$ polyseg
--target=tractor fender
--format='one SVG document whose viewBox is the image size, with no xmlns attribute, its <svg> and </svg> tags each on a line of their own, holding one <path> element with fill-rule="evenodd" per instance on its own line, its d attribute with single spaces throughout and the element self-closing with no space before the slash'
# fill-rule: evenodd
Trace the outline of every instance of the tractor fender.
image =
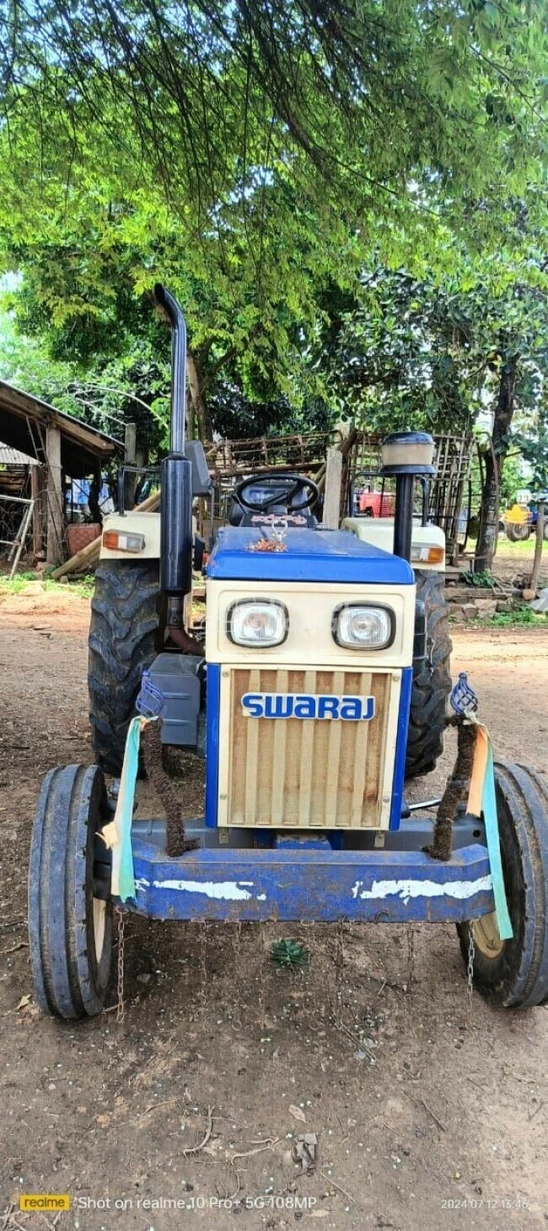
<svg viewBox="0 0 548 1231">
<path fill-rule="evenodd" d="M 445 534 L 441 528 L 431 524 L 424 526 L 413 520 L 411 564 L 414 569 L 431 572 L 445 572 Z M 394 544 L 394 517 L 382 517 L 362 516 L 360 517 L 346 517 L 342 523 L 342 528 L 352 532 L 361 540 L 392 553 Z M 438 549 L 436 562 L 428 562 L 428 548 Z"/>
<path fill-rule="evenodd" d="M 100 555 L 100 559 L 118 559 L 133 562 L 145 559 L 160 559 L 160 512 L 141 512 L 136 508 L 123 515 L 114 513 L 106 517 L 103 522 Z M 135 553 L 117 549 L 113 551 L 104 545 L 104 533 L 112 530 L 142 535 L 145 539 L 143 549 Z"/>
</svg>

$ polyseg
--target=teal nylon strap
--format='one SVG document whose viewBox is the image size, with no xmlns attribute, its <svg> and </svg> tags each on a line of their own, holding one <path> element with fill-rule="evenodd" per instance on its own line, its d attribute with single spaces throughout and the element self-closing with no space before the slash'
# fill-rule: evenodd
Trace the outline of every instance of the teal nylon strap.
<svg viewBox="0 0 548 1231">
<path fill-rule="evenodd" d="M 502 868 L 495 787 L 494 770 L 491 740 L 488 736 L 488 751 L 482 801 L 488 851 L 499 934 L 502 940 L 508 940 L 513 938 L 513 930 L 508 908 Z"/>
<path fill-rule="evenodd" d="M 135 884 L 131 834 L 134 800 L 138 769 L 140 737 L 141 729 L 144 721 L 141 716 L 134 716 L 129 725 L 126 740 L 122 776 L 120 786 L 121 810 L 117 815 L 117 823 L 119 827 L 120 854 L 119 873 L 119 896 L 122 902 L 135 898 Z"/>
</svg>

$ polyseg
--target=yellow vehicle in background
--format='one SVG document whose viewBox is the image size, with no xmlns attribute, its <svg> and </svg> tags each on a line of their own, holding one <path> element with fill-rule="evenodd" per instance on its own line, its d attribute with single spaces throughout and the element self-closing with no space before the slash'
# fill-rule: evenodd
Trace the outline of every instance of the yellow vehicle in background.
<svg viewBox="0 0 548 1231">
<path fill-rule="evenodd" d="M 508 539 L 515 542 L 527 540 L 535 528 L 537 521 L 537 509 L 530 506 L 537 502 L 532 500 L 529 504 L 517 501 L 502 514 L 502 521 L 504 530 Z M 548 541 L 548 520 L 545 520 L 544 531 L 544 538 Z M 544 492 L 540 499 L 546 499 Z"/>
</svg>

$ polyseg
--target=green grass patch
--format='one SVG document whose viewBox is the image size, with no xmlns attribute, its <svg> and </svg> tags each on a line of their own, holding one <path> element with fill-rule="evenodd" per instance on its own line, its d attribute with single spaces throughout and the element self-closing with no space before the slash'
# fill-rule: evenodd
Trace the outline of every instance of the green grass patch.
<svg viewBox="0 0 548 1231">
<path fill-rule="evenodd" d="M 74 581 L 70 581 L 66 584 L 52 579 L 47 576 L 37 576 L 32 570 L 17 574 L 11 581 L 7 576 L 0 577 L 0 594 L 18 594 L 23 593 L 30 582 L 39 581 L 45 593 L 69 593 L 84 598 L 90 598 L 93 593 L 95 582 L 94 575 L 87 575 Z"/>
<path fill-rule="evenodd" d="M 476 573 L 466 570 L 461 571 L 459 575 L 459 581 L 463 582 L 471 587 L 492 587 L 495 583 L 495 578 L 490 570 L 485 569 Z"/>
<path fill-rule="evenodd" d="M 497 541 L 497 549 L 493 564 L 494 571 L 497 572 L 497 562 L 499 558 L 502 559 L 515 556 L 527 556 L 534 552 L 535 540 L 534 530 L 528 539 L 515 542 L 507 539 L 505 535 L 500 534 Z M 469 538 L 466 548 L 467 553 L 475 551 L 476 545 L 476 538 Z"/>
<path fill-rule="evenodd" d="M 501 536 L 498 541 L 497 555 L 527 555 L 534 552 L 535 542 L 535 534 L 533 530 L 528 539 L 517 541 L 513 541 Z M 497 557 L 495 555 L 495 565 Z"/>
<path fill-rule="evenodd" d="M 539 614 L 535 613 L 529 606 L 524 606 L 512 612 L 504 613 L 497 613 L 488 620 L 474 622 L 497 627 L 520 627 L 527 626 L 531 627 L 540 626 L 546 626 L 548 623 L 548 615 L 543 613 Z"/>
<path fill-rule="evenodd" d="M 543 627 L 548 626 L 548 614 L 544 613 L 536 614 L 527 603 L 510 612 L 501 612 L 487 618 L 481 616 L 479 612 L 476 617 L 465 623 L 476 629 L 481 628 L 487 630 L 494 627 L 506 628 L 519 627 Z M 456 620 L 450 615 L 449 619 L 451 624 L 460 627 L 465 627 L 460 620 Z"/>
</svg>

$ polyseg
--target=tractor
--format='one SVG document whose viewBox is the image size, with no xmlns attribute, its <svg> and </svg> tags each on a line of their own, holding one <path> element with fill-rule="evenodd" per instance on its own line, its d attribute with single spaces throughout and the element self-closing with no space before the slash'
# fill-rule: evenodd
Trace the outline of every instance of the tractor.
<svg viewBox="0 0 548 1231">
<path fill-rule="evenodd" d="M 411 563 L 415 485 L 433 474 L 433 441 L 423 432 L 392 433 L 383 444 L 383 472 L 396 481 L 393 543 L 388 551 L 346 529 L 327 529 L 317 520 L 318 492 L 312 480 L 296 473 L 245 476 L 237 486 L 226 526 L 220 530 L 207 564 L 205 645 L 194 636 L 188 614 L 193 570 L 200 567 L 201 549 L 193 525 L 193 499 L 210 486 L 202 448 L 185 440 L 186 331 L 183 313 L 171 293 L 157 286 L 156 297 L 172 326 L 171 450 L 162 463 L 160 514 L 122 510 L 105 521 L 90 635 L 90 703 L 97 763 L 53 768 L 44 778 L 34 821 L 29 873 L 29 943 L 36 999 L 45 1013 L 80 1020 L 101 1012 L 109 985 L 114 910 L 129 910 L 154 919 L 193 921 L 454 922 L 469 974 L 483 993 L 502 1006 L 536 1006 L 548 999 L 548 786 L 542 774 L 494 759 L 488 734 L 477 714 L 477 700 L 463 672 L 452 689 L 447 720 L 457 732 L 457 757 L 436 812 L 405 801 L 405 780 L 414 678 L 433 669 L 426 614 Z M 170 771 L 170 754 L 182 747 L 204 767 L 205 815 L 182 820 L 185 786 Z M 162 802 L 165 817 L 134 818 L 137 776 L 143 767 Z"/>
<path fill-rule="evenodd" d="M 542 492 L 538 497 L 529 500 L 528 504 L 515 502 L 513 506 L 504 512 L 501 519 L 501 526 L 509 540 L 515 542 L 527 540 L 536 528 L 538 519 L 538 506 L 540 502 L 544 503 L 548 501 L 548 492 Z M 543 534 L 544 539 L 548 540 L 548 519 L 544 523 Z"/>
</svg>

